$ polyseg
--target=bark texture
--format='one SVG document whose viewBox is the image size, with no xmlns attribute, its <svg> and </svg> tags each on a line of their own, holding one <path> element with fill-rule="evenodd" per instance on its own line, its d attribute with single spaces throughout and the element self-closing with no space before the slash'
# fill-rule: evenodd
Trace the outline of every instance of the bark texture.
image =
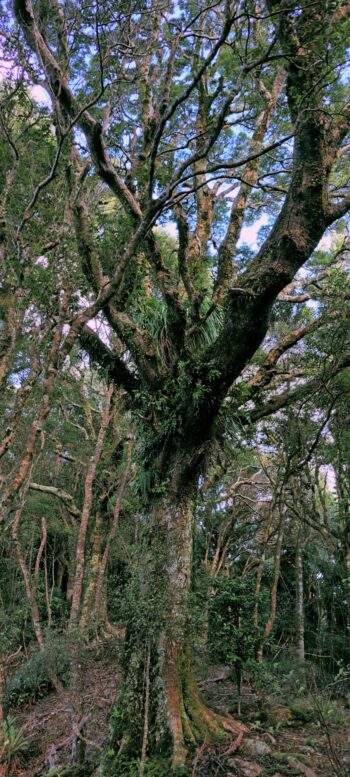
<svg viewBox="0 0 350 777">
<path fill-rule="evenodd" d="M 189 601 L 191 584 L 193 531 L 193 488 L 180 493 L 174 484 L 151 507 L 144 525 L 138 581 L 133 594 L 134 617 L 130 621 L 126 636 L 125 657 L 126 669 L 121 697 L 114 718 L 112 738 L 113 755 L 107 762 L 105 774 L 112 775 L 124 774 L 125 759 L 140 759 L 146 748 L 153 754 L 171 758 L 173 770 L 182 769 L 186 761 L 187 745 L 202 741 L 213 741 L 228 733 L 238 733 L 243 727 L 207 708 L 200 697 L 195 678 L 190 642 Z M 145 715 L 147 719 L 147 747 L 145 741 Z"/>
<path fill-rule="evenodd" d="M 277 534 L 274 558 L 275 568 L 274 577 L 270 594 L 270 611 L 264 628 L 263 635 L 258 648 L 257 655 L 257 661 L 262 664 L 264 645 L 270 635 L 276 618 L 277 602 L 277 593 L 280 576 L 281 560 L 281 555 L 286 516 L 282 506 L 279 507 L 280 513 Z"/>
<path fill-rule="evenodd" d="M 305 662 L 304 621 L 304 588 L 303 565 L 303 548 L 302 529 L 301 525 L 298 529 L 295 554 L 295 568 L 296 590 L 296 654 L 299 664 L 303 664 Z"/>
</svg>

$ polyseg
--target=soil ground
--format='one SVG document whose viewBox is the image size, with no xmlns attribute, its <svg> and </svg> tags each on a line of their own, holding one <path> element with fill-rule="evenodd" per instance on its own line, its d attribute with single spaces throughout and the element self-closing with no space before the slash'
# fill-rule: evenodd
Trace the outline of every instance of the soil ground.
<svg viewBox="0 0 350 777">
<path fill-rule="evenodd" d="M 270 710 L 268 720 L 259 721 L 258 702 L 255 695 L 248 686 L 244 686 L 242 697 L 242 717 L 249 730 L 241 742 L 228 741 L 219 748 L 201 748 L 193 755 L 189 770 L 190 777 L 285 777 L 346 777 L 350 775 L 350 710 L 336 700 L 332 701 L 330 719 L 325 705 L 318 709 L 319 700 L 301 700 L 301 706 L 287 706 L 286 700 L 275 694 L 268 697 Z M 28 742 L 27 752 L 16 759 L 11 773 L 13 777 L 40 777 L 48 772 L 50 765 L 69 765 L 72 740 L 69 713 L 56 692 L 52 692 L 29 706 L 12 712 L 16 718 L 16 726 L 21 728 Z M 84 742 L 88 763 L 97 763 L 108 736 L 108 718 L 117 696 L 120 679 L 120 671 L 111 645 L 108 652 L 102 651 L 99 657 L 84 661 L 81 684 L 82 711 L 86 721 L 84 729 Z M 202 692 L 207 701 L 217 708 L 234 715 L 237 701 L 235 686 L 226 676 L 224 670 L 219 668 L 200 683 Z M 305 703 L 308 711 L 309 720 L 302 719 Z M 94 774 L 90 767 L 87 773 Z"/>
</svg>

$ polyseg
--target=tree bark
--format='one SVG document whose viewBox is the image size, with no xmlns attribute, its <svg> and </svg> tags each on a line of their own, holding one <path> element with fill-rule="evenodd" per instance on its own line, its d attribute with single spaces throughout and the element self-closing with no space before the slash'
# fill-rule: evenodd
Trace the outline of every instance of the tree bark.
<svg viewBox="0 0 350 777">
<path fill-rule="evenodd" d="M 285 515 L 283 507 L 280 506 L 280 516 L 275 551 L 275 573 L 270 595 L 270 610 L 268 618 L 265 625 L 263 634 L 257 653 L 257 659 L 259 663 L 263 663 L 263 656 L 264 644 L 270 635 L 276 618 L 277 602 L 277 592 L 280 575 L 281 559 L 281 555 L 284 532 L 285 520 Z"/>
<path fill-rule="evenodd" d="M 123 686 L 113 725 L 111 747 L 105 774 L 121 775 L 125 759 L 139 759 L 145 748 L 144 735 L 144 717 L 147 709 L 148 744 L 147 751 L 151 756 L 171 758 L 173 772 L 183 767 L 186 760 L 187 744 L 205 740 L 212 741 L 230 732 L 240 731 L 243 727 L 207 708 L 200 698 L 189 648 L 189 598 L 191 582 L 193 517 L 193 490 L 183 491 L 171 484 L 168 491 L 151 506 L 148 521 L 144 515 L 144 535 L 140 542 L 138 580 L 133 593 L 133 615 L 129 620 L 126 637 L 125 654 L 126 667 Z M 150 650 L 150 670 L 146 701 L 144 683 L 148 658 Z"/>
<path fill-rule="evenodd" d="M 271 531 L 271 526 L 273 521 L 275 505 L 273 501 L 268 512 L 262 540 L 261 544 L 259 564 L 257 570 L 255 592 L 256 600 L 253 615 L 253 623 L 257 629 L 259 622 L 259 599 L 264 572 L 266 559 L 267 547 Z"/>
<path fill-rule="evenodd" d="M 110 418 L 110 407 L 114 388 L 111 385 L 107 392 L 105 405 L 101 419 L 101 423 L 93 455 L 89 463 L 85 480 L 84 497 L 84 502 L 81 517 L 77 542 L 76 553 L 76 562 L 72 596 L 72 602 L 69 627 L 71 631 L 78 626 L 83 588 L 83 582 L 85 566 L 85 545 L 93 499 L 93 485 L 96 473 L 97 466 L 101 457 L 106 433 Z"/>
<path fill-rule="evenodd" d="M 302 527 L 299 525 L 297 537 L 295 556 L 296 593 L 296 657 L 299 664 L 304 664 L 305 660 L 304 625 L 304 590 L 303 567 L 303 554 L 302 531 Z"/>
<path fill-rule="evenodd" d="M 94 601 L 101 562 L 103 531 L 103 523 L 101 514 L 97 512 L 95 519 L 91 551 L 87 573 L 87 579 L 85 587 L 82 609 L 79 624 L 79 629 L 82 634 L 86 629 L 92 625 L 98 625 L 93 621 L 94 607 Z"/>
<path fill-rule="evenodd" d="M 110 551 L 114 539 L 118 528 L 121 506 L 130 471 L 132 445 L 130 440 L 127 449 L 127 460 L 124 472 L 116 497 L 116 501 L 113 513 L 113 518 L 111 527 L 107 539 L 99 567 L 98 574 L 96 581 L 95 589 L 94 610 L 96 618 L 98 617 L 101 606 L 101 600 L 103 587 L 105 582 L 105 578 Z"/>
</svg>

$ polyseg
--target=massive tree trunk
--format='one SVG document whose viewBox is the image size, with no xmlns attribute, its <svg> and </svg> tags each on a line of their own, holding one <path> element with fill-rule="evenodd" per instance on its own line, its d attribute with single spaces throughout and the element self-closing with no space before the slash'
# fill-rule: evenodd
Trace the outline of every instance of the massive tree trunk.
<svg viewBox="0 0 350 777">
<path fill-rule="evenodd" d="M 164 494 L 157 497 L 150 506 L 148 515 L 143 515 L 143 534 L 139 548 L 139 573 L 132 592 L 131 603 L 132 612 L 127 629 L 124 661 L 125 665 L 123 688 L 113 720 L 111 750 L 105 773 L 112 776 L 126 774 L 126 763 L 132 759 L 139 760 L 145 749 L 151 758 L 170 758 L 174 771 L 183 768 L 186 759 L 187 745 L 199 741 L 212 741 L 228 732 L 238 732 L 242 728 L 231 719 L 218 714 L 207 708 L 201 699 L 196 683 L 190 647 L 189 601 L 191 586 L 194 483 L 184 488 L 175 476 Z"/>
</svg>

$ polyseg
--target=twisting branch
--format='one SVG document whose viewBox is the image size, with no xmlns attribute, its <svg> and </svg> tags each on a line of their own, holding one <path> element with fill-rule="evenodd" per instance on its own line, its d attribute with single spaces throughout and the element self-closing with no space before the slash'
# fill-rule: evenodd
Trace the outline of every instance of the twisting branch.
<svg viewBox="0 0 350 777">
<path fill-rule="evenodd" d="M 57 498 L 63 502 L 68 512 L 75 518 L 80 518 L 81 512 L 74 502 L 72 495 L 60 488 L 37 483 L 33 481 L 29 481 L 29 489 L 52 495 Z"/>
<path fill-rule="evenodd" d="M 70 132 L 73 125 L 78 125 L 85 135 L 91 155 L 97 171 L 100 176 L 116 195 L 125 209 L 138 220 L 142 215 L 140 208 L 136 200 L 119 175 L 109 157 L 103 139 L 101 126 L 93 117 L 89 110 L 101 96 L 95 98 L 85 106 L 79 105 L 68 84 L 67 79 L 41 32 L 35 16 L 31 0 L 15 0 L 14 7 L 17 18 L 31 48 L 38 56 L 42 64 L 51 93 L 60 106 L 64 116 L 68 115 L 70 119 Z"/>
<path fill-rule="evenodd" d="M 244 216 L 247 205 L 250 189 L 256 184 L 258 177 L 260 154 L 263 149 L 263 142 L 270 122 L 273 116 L 280 93 L 286 77 L 285 69 L 280 69 L 276 75 L 272 89 L 268 91 L 260 77 L 258 83 L 260 94 L 264 101 L 264 106 L 257 120 L 250 146 L 250 153 L 252 157 L 245 167 L 241 185 L 233 203 L 227 230 L 218 252 L 218 270 L 217 279 L 214 290 L 214 299 L 220 298 L 226 285 L 232 283 L 234 266 L 233 265 L 237 242 L 240 236 Z"/>
<path fill-rule="evenodd" d="M 309 323 L 290 332 L 278 342 L 276 346 L 269 351 L 262 365 L 252 378 L 248 381 L 247 385 L 255 391 L 267 386 L 275 374 L 277 364 L 281 356 L 308 335 L 316 331 L 331 319 L 335 319 L 339 316 L 337 312 L 332 312 L 326 316 L 323 315 L 318 317 Z"/>
</svg>

